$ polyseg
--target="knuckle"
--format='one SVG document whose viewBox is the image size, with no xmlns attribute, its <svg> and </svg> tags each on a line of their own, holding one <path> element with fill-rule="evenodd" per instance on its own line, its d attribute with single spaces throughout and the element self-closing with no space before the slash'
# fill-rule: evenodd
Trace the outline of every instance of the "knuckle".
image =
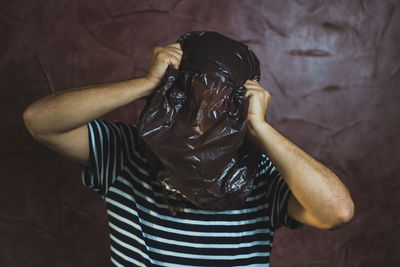
<svg viewBox="0 0 400 267">
<path fill-rule="evenodd" d="M 162 47 L 158 47 L 154 49 L 153 53 L 158 57 L 164 53 L 164 51 Z"/>
<path fill-rule="evenodd" d="M 166 61 L 166 58 L 164 54 L 160 53 L 159 52 L 156 56 L 156 60 L 159 62 L 163 62 Z"/>
<path fill-rule="evenodd" d="M 173 46 L 180 49 L 181 47 L 180 43 L 176 42 L 178 43 L 173 43 L 172 46 Z"/>
<path fill-rule="evenodd" d="M 270 93 L 268 91 L 264 90 L 263 93 L 264 97 L 268 99 L 272 98 L 271 97 Z"/>
<path fill-rule="evenodd" d="M 169 58 L 168 55 L 165 54 L 165 53 L 161 53 L 160 52 L 159 57 L 162 61 L 168 61 Z"/>
</svg>

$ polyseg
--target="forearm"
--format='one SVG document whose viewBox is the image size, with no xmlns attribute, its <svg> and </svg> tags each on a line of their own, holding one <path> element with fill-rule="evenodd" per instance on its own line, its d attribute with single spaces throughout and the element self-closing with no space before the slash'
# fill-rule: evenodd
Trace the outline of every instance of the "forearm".
<svg viewBox="0 0 400 267">
<path fill-rule="evenodd" d="M 349 204 L 352 203 L 349 191 L 336 175 L 330 170 L 318 162 L 278 132 L 272 126 L 265 122 L 258 125 L 256 129 L 252 129 L 261 148 L 269 157 L 287 183 L 294 195 L 304 208 L 317 219 L 328 224 L 336 221 L 342 217 L 346 217 L 348 212 L 352 210 Z"/>
<path fill-rule="evenodd" d="M 91 85 L 63 90 L 40 99 L 31 104 L 24 112 L 24 119 L 30 132 L 36 135 L 56 134 L 65 132 L 74 129 L 111 111 L 123 106 L 148 94 L 157 85 L 146 78 L 139 78 L 131 80 L 118 82 L 113 82 L 96 85 Z"/>
</svg>

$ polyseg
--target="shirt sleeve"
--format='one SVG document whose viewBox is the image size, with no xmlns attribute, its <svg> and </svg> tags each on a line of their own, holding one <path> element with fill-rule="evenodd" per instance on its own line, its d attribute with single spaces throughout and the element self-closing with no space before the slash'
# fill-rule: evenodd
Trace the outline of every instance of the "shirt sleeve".
<svg viewBox="0 0 400 267">
<path fill-rule="evenodd" d="M 89 166 L 86 166 L 80 163 L 82 181 L 85 186 L 94 190 L 104 199 L 110 187 L 115 181 L 119 174 L 123 169 L 126 163 L 132 156 L 135 151 L 138 137 L 136 125 L 131 125 L 126 123 L 115 121 L 113 122 L 99 119 L 87 122 L 89 139 Z"/>
<path fill-rule="evenodd" d="M 264 154 L 262 154 L 262 158 L 259 165 L 260 169 L 260 174 L 265 176 L 266 182 L 266 188 L 267 200 L 270 206 L 270 218 L 271 226 L 274 231 L 280 227 L 285 226 L 291 229 L 297 229 L 301 228 L 304 224 L 298 221 L 291 217 L 288 213 L 288 201 L 291 194 L 292 194 L 290 189 L 278 171 L 267 156 Z"/>
</svg>

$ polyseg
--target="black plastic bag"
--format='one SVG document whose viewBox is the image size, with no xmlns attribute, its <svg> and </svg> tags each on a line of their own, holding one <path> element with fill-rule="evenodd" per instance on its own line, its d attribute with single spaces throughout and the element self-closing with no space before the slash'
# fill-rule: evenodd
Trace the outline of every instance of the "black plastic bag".
<svg viewBox="0 0 400 267">
<path fill-rule="evenodd" d="M 252 188 L 256 168 L 260 158 L 260 153 L 245 137 L 247 125 L 248 98 L 245 97 L 246 89 L 243 85 L 247 79 L 260 79 L 259 61 L 253 52 L 245 45 L 215 32 L 190 32 L 178 38 L 183 51 L 183 55 L 179 70 L 170 65 L 167 70 L 162 85 L 151 97 L 141 115 L 139 126 L 139 132 L 146 145 L 149 162 L 167 193 L 172 194 L 178 199 L 186 199 L 198 207 L 209 210 L 220 210 L 238 208 L 243 205 Z M 184 207 L 167 201 L 173 211 Z"/>
</svg>

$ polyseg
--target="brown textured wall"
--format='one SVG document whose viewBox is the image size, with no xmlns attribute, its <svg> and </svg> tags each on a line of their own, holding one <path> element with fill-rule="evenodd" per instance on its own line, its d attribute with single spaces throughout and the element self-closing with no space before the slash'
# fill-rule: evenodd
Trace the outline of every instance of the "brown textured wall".
<svg viewBox="0 0 400 267">
<path fill-rule="evenodd" d="M 136 1 L 132 0 L 76 1 L 62 0 L 44 1 L 22 0 L 0 2 L 0 88 L 2 121 L 0 132 L 0 266 L 109 266 L 108 236 L 104 203 L 94 192 L 84 188 L 81 183 L 79 166 L 53 152 L 33 139 L 23 125 L 22 112 L 33 101 L 54 92 L 81 85 L 128 79 L 141 75 L 145 72 L 153 46 L 174 42 L 179 35 L 191 30 L 215 30 L 247 44 L 254 49 L 261 61 L 262 73 L 261 84 L 271 92 L 272 98 L 267 113 L 267 120 L 291 140 L 333 170 L 350 189 L 355 203 L 355 216 L 351 223 L 340 229 L 331 232 L 305 227 L 297 232 L 281 228 L 276 234 L 271 266 L 400 266 L 399 248 L 400 244 L 400 167 L 400 111 L 400 6 L 396 0 L 323 1 L 319 0 L 276 1 L 188 1 Z M 133 103 L 103 117 L 128 122 L 135 122 L 143 103 Z"/>
</svg>

